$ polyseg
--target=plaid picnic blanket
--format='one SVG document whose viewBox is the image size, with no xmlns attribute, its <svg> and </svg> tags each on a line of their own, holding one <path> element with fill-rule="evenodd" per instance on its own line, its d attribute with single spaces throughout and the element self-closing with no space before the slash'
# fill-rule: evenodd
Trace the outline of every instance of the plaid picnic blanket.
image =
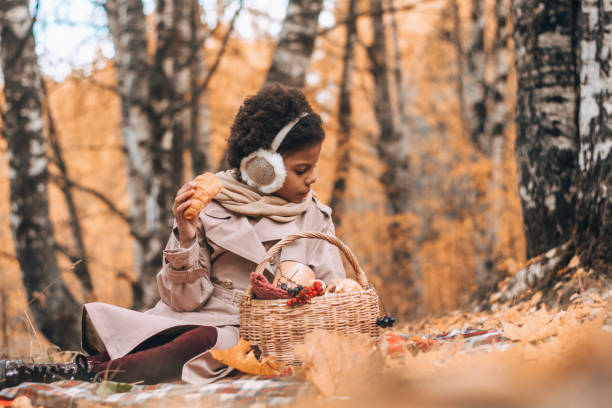
<svg viewBox="0 0 612 408">
<path fill-rule="evenodd" d="M 33 406 L 56 407 L 77 407 L 81 408 L 92 407 L 167 407 L 170 403 L 177 406 L 204 407 L 216 406 L 249 407 L 259 402 L 266 406 L 286 406 L 299 399 L 317 396 L 317 390 L 311 383 L 301 381 L 293 376 L 277 377 L 255 376 L 245 376 L 236 378 L 227 378 L 214 383 L 202 386 L 196 386 L 184 384 L 167 383 L 150 386 L 122 384 L 113 382 L 93 383 L 74 381 L 61 381 L 50 384 L 26 383 L 0 391 L 0 403 L 12 400 L 23 394 L 32 400 Z M 456 340 L 459 335 L 463 337 L 463 352 L 491 351 L 494 343 L 496 349 L 510 348 L 513 343 L 503 336 L 503 333 L 497 330 L 467 328 L 423 337 L 442 344 Z M 612 316 L 609 316 L 602 329 L 612 332 Z M 409 339 L 412 335 L 403 333 L 402 337 Z"/>
<path fill-rule="evenodd" d="M 265 406 L 281 406 L 290 403 L 296 399 L 316 395 L 318 391 L 309 383 L 300 381 L 294 377 L 264 377 L 260 376 L 235 379 L 226 379 L 203 386 L 167 383 L 155 385 L 132 385 L 113 382 L 93 383 L 77 381 L 61 381 L 49 384 L 27 383 L 0 391 L 0 399 L 11 400 L 23 395 L 31 399 L 34 406 L 55 407 L 158 407 L 166 407 L 171 404 L 177 406 L 204 407 L 219 406 L 248 407 L 257 402 L 265 402 Z"/>
</svg>

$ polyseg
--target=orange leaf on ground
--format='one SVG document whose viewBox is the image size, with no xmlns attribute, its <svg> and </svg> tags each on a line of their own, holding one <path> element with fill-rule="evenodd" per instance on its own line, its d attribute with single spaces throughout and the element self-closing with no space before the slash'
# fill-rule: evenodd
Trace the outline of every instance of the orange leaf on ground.
<svg viewBox="0 0 612 408">
<path fill-rule="evenodd" d="M 384 337 L 387 343 L 386 348 L 387 354 L 392 354 L 402 352 L 404 345 L 406 341 L 402 336 L 395 334 L 391 333 L 387 333 Z"/>
<path fill-rule="evenodd" d="M 231 348 L 223 350 L 219 349 L 212 349 L 210 354 L 217 360 L 244 373 L 255 375 L 279 375 L 282 365 L 270 357 L 262 357 L 261 362 L 256 358 L 251 341 L 241 339 L 238 344 Z"/>
</svg>

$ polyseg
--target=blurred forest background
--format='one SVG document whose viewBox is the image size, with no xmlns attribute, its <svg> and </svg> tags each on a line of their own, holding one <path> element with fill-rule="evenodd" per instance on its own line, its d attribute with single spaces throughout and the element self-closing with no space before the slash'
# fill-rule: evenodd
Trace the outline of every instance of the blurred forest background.
<svg viewBox="0 0 612 408">
<path fill-rule="evenodd" d="M 250 1 L 142 0 L 90 1 L 103 20 L 96 59 L 59 79 L 41 69 L 39 61 L 53 59 L 36 34 L 38 25 L 98 24 L 71 21 L 66 9 L 82 0 L 57 2 L 58 11 L 37 19 L 42 0 L 10 1 L 0 6 L 3 89 L 0 149 L 0 310 L 2 355 L 27 356 L 44 341 L 39 332 L 61 347 L 78 348 L 81 303 L 94 300 L 143 310 L 156 302 L 155 278 L 172 221 L 171 204 L 178 186 L 200 173 L 224 168 L 223 154 L 231 123 L 242 100 L 271 80 L 303 87 L 315 110 L 323 115 L 326 133 L 315 189 L 322 201 L 332 206 L 338 236 L 350 246 L 381 295 L 388 313 L 403 319 L 439 314 L 479 302 L 493 302 L 500 285 L 519 275 L 540 282 L 547 265 L 556 265 L 556 280 L 568 271 L 610 271 L 610 139 L 609 111 L 600 108 L 610 103 L 609 69 L 589 83 L 588 46 L 590 40 L 609 68 L 610 56 L 609 3 L 600 1 L 464 0 L 296 0 L 270 2 L 256 9 Z M 600 106 L 597 114 L 582 118 L 581 106 Z M 588 220 L 576 220 L 577 208 L 590 208 Z M 248 36 L 236 26 L 241 21 L 250 24 Z"/>
</svg>

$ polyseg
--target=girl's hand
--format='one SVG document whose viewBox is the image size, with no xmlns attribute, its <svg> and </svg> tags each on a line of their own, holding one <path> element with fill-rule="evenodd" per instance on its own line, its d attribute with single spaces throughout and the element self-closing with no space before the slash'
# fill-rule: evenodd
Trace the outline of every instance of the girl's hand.
<svg viewBox="0 0 612 408">
<path fill-rule="evenodd" d="M 195 182 L 191 181 L 182 186 L 177 192 L 173 206 L 172 211 L 176 220 L 179 233 L 179 241 L 181 246 L 185 248 L 190 246 L 195 236 L 197 227 L 198 217 L 195 217 L 189 220 L 184 217 L 184 211 L 190 207 L 191 201 L 190 199 L 195 192 Z"/>
</svg>

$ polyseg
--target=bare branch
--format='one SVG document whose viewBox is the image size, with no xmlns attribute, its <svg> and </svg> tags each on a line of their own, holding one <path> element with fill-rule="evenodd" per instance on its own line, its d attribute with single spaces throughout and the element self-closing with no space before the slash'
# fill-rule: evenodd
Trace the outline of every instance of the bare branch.
<svg viewBox="0 0 612 408">
<path fill-rule="evenodd" d="M 363 11 L 358 13 L 354 16 L 355 20 L 359 19 L 361 17 L 377 17 L 381 15 L 383 16 L 389 13 L 395 13 L 409 11 L 413 10 L 422 5 L 431 2 L 438 1 L 436 0 L 422 0 L 421 2 L 417 3 L 406 4 L 402 6 L 397 7 L 383 8 L 375 12 L 368 11 Z M 318 31 L 317 35 L 320 36 L 325 35 L 338 28 L 342 26 L 350 23 L 351 18 L 346 18 L 339 21 L 332 26 L 324 28 Z"/>
<path fill-rule="evenodd" d="M 206 77 L 203 82 L 201 86 L 196 89 L 195 93 L 195 97 L 196 97 L 207 88 L 209 82 L 216 71 L 219 65 L 221 59 L 225 52 L 227 44 L 229 40 L 230 36 L 234 29 L 235 23 L 239 15 L 243 8 L 243 1 L 241 0 L 239 7 L 234 14 L 230 22 L 227 32 L 222 40 L 221 47 L 217 55 L 213 64 L 209 70 Z"/>
<path fill-rule="evenodd" d="M 0 249 L 0 257 L 2 258 L 6 258 L 11 260 L 18 261 L 17 256 L 15 253 L 8 251 L 7 251 Z"/>
<path fill-rule="evenodd" d="M 85 186 L 70 178 L 55 174 L 50 173 L 50 180 L 59 185 L 65 183 L 69 186 L 77 189 L 88 194 L 92 195 L 97 198 L 104 203 L 111 212 L 117 215 L 125 222 L 129 225 L 131 222 L 131 218 L 122 211 L 111 201 L 102 193 L 92 188 Z"/>
</svg>

